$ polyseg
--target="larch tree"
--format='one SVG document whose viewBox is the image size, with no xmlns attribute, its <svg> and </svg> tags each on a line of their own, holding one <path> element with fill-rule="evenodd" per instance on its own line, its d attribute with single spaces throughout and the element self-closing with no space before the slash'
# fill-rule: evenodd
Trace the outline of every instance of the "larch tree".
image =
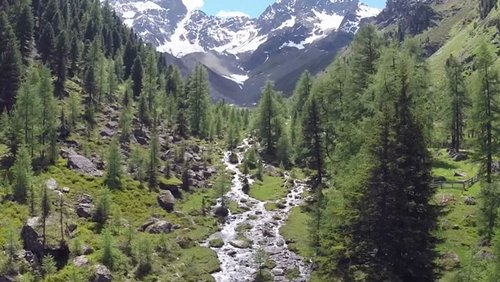
<svg viewBox="0 0 500 282">
<path fill-rule="evenodd" d="M 57 102 L 54 96 L 54 90 L 50 70 L 42 66 L 38 68 L 38 74 L 39 80 L 37 90 L 40 103 L 40 135 L 40 156 L 42 160 L 46 160 L 50 164 L 54 163 L 57 157 L 57 132 L 58 128 L 57 119 L 58 109 Z"/>
<path fill-rule="evenodd" d="M 493 237 L 500 203 L 500 186 L 495 178 L 493 171 L 493 157 L 500 150 L 500 145 L 497 137 L 500 129 L 498 121 L 500 111 L 497 107 L 498 100 L 498 96 L 500 92 L 499 73 L 495 66 L 495 56 L 486 42 L 482 42 L 479 47 L 478 53 L 475 59 L 475 64 L 476 72 L 473 78 L 473 94 L 472 125 L 476 134 L 476 150 L 477 156 L 482 165 L 481 170 L 481 195 L 483 199 L 481 206 L 481 226 L 480 231 L 489 243 Z"/>
<path fill-rule="evenodd" d="M 31 187 L 32 183 L 32 174 L 33 176 L 31 160 L 29 149 L 25 146 L 21 146 L 18 151 L 16 155 L 16 160 L 12 169 L 14 177 L 13 192 L 14 198 L 17 202 L 22 203 L 26 203 L 28 191 Z"/>
<path fill-rule="evenodd" d="M 121 187 L 121 178 L 122 174 L 121 161 L 121 156 L 119 144 L 118 140 L 114 139 L 111 143 L 109 150 L 109 153 L 107 161 L 106 170 L 105 184 L 110 188 L 115 189 Z"/>
</svg>

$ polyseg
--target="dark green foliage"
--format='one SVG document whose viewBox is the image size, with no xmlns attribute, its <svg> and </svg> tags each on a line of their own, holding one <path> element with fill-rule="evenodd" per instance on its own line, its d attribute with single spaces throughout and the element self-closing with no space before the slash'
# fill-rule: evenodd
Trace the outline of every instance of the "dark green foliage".
<svg viewBox="0 0 500 282">
<path fill-rule="evenodd" d="M 7 15 L 2 11 L 0 11 L 0 75 L 0 108 L 3 112 L 4 109 L 11 110 L 14 104 L 15 99 L 15 95 L 19 87 L 21 76 L 21 55 L 19 51 L 18 39 L 17 39 L 13 29 L 9 22 Z"/>
<path fill-rule="evenodd" d="M 51 65 L 53 64 L 54 57 L 55 53 L 56 43 L 55 39 L 54 30 L 51 23 L 50 22 L 46 24 L 39 41 L 38 45 L 39 45 L 38 49 L 43 63 Z"/>
<path fill-rule="evenodd" d="M 497 197 L 500 193 L 498 186 L 495 182 L 493 171 L 493 156 L 499 152 L 500 144 L 495 136 L 497 136 L 500 129 L 498 119 L 500 112 L 496 105 L 498 102 L 498 95 L 500 91 L 499 76 L 498 71 L 494 66 L 495 58 L 490 45 L 485 42 L 481 42 L 478 53 L 475 59 L 475 65 L 477 72 L 473 78 L 473 84 L 472 88 L 473 94 L 472 124 L 476 135 L 476 149 L 477 157 L 482 164 L 481 173 L 482 178 L 481 181 L 483 199 L 481 210 L 482 225 L 481 232 L 489 243 L 492 239 L 496 224 L 498 209 L 500 202 Z"/>
<path fill-rule="evenodd" d="M 207 70 L 201 65 L 197 65 L 187 84 L 187 104 L 189 111 L 189 122 L 191 134 L 197 137 L 204 137 L 208 136 L 208 120 L 210 96 L 209 91 Z"/>
<path fill-rule="evenodd" d="M 134 97 L 140 97 L 141 95 L 142 90 L 143 86 L 143 78 L 144 74 L 143 71 L 142 60 L 138 57 L 137 57 L 134 62 L 132 69 L 132 74 L 131 74 L 133 85 L 132 84 L 133 93 Z"/>
<path fill-rule="evenodd" d="M 113 242 L 111 234 L 108 230 L 105 230 L 103 235 L 102 248 L 102 254 L 100 260 L 104 265 L 112 269 L 115 263 L 115 258 Z"/>
<path fill-rule="evenodd" d="M 278 106 L 277 95 L 273 89 L 272 83 L 268 81 L 263 89 L 262 96 L 257 109 L 257 116 L 256 127 L 258 135 L 262 140 L 265 149 L 265 153 L 269 156 L 274 156 L 276 152 L 276 146 L 283 130 L 281 124 L 282 124 L 280 111 Z"/>
<path fill-rule="evenodd" d="M 40 121 L 40 147 L 41 149 L 40 158 L 50 164 L 54 163 L 58 155 L 57 146 L 57 131 L 58 127 L 57 120 L 58 109 L 56 100 L 54 96 L 54 90 L 50 71 L 45 67 L 40 67 L 38 70 L 39 82 L 37 86 L 38 95 L 40 96 Z M 32 111 L 30 114 L 36 116 Z"/>
<path fill-rule="evenodd" d="M 323 181 L 324 169 L 324 154 L 323 150 L 324 146 L 323 135 L 323 126 L 320 114 L 320 107 L 317 100 L 316 95 L 314 95 L 309 97 L 304 107 L 304 110 L 302 118 L 301 134 L 302 138 L 299 157 L 307 162 L 309 167 L 316 171 L 316 185 L 321 185 Z"/>
<path fill-rule="evenodd" d="M 413 115 L 418 107 L 418 96 L 413 95 L 412 86 L 418 78 L 410 75 L 416 65 L 404 53 L 400 54 L 396 51 L 389 51 L 388 55 L 399 60 L 390 60 L 379 68 L 379 72 L 386 72 L 386 68 L 393 66 L 394 80 L 377 90 L 381 103 L 376 117 L 371 123 L 375 134 L 369 136 L 362 155 L 358 157 L 357 178 L 341 194 L 337 193 L 330 209 L 333 213 L 329 217 L 342 217 L 327 224 L 326 239 L 322 249 L 325 254 L 322 268 L 325 274 L 340 277 L 347 281 L 357 280 L 376 281 L 433 281 L 435 277 L 434 261 L 435 257 L 433 232 L 436 225 L 437 209 L 430 203 L 435 191 L 431 186 L 431 164 L 421 126 Z"/>
<path fill-rule="evenodd" d="M 460 150 L 462 142 L 465 119 L 465 109 L 467 105 L 467 100 L 463 75 L 463 66 L 452 56 L 446 61 L 447 79 L 447 88 L 450 101 L 450 116 L 451 124 L 450 122 L 451 136 L 451 148 L 458 152 Z"/>
<path fill-rule="evenodd" d="M 66 80 L 69 48 L 68 45 L 68 40 L 66 32 L 61 32 L 57 38 L 56 51 L 54 55 L 55 73 L 57 78 L 55 83 L 55 87 L 56 95 L 61 99 L 64 95 L 64 85 Z"/>
<path fill-rule="evenodd" d="M 106 172 L 105 184 L 110 188 L 121 188 L 121 178 L 122 174 L 121 161 L 121 154 L 118 140 L 113 140 L 110 146 L 109 153 L 107 161 Z"/>
<path fill-rule="evenodd" d="M 24 64 L 27 65 L 30 58 L 31 58 L 33 45 L 33 37 L 34 23 L 33 14 L 30 5 L 25 5 L 22 9 L 21 13 L 17 19 L 16 32 L 20 45 L 20 49 L 22 56 Z"/>
</svg>

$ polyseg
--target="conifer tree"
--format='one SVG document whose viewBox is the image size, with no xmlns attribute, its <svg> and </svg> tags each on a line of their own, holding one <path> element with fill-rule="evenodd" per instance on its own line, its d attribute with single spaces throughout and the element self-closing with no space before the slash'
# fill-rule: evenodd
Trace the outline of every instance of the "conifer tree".
<svg viewBox="0 0 500 282">
<path fill-rule="evenodd" d="M 39 80 L 37 90 L 40 97 L 40 126 L 41 128 L 40 133 L 41 159 L 45 160 L 46 158 L 49 163 L 53 163 L 57 157 L 57 115 L 58 111 L 57 107 L 57 103 L 53 93 L 54 93 L 50 71 L 44 67 L 39 67 L 38 72 Z"/>
<path fill-rule="evenodd" d="M 104 226 L 110 215 L 111 205 L 109 193 L 109 191 L 107 188 L 103 188 L 103 189 L 100 195 L 96 206 L 96 210 L 94 215 L 94 219 L 101 227 Z"/>
<path fill-rule="evenodd" d="M 12 169 L 14 177 L 13 194 L 16 201 L 20 203 L 26 203 L 27 197 L 27 193 L 32 184 L 32 175 L 33 175 L 29 150 L 26 146 L 21 146 L 18 151 L 16 156 L 16 160 Z"/>
<path fill-rule="evenodd" d="M 500 145 L 496 137 L 500 128 L 497 121 L 500 111 L 496 106 L 498 102 L 498 95 L 500 92 L 499 73 L 494 64 L 495 60 L 494 53 L 490 50 L 490 46 L 485 42 L 481 42 L 478 53 L 475 59 L 475 65 L 477 72 L 473 78 L 474 82 L 473 89 L 474 95 L 472 119 L 474 129 L 477 133 L 476 150 L 478 157 L 482 164 L 481 171 L 481 193 L 483 200 L 481 208 L 481 215 L 482 219 L 480 231 L 489 243 L 492 239 L 496 224 L 498 209 L 500 205 L 500 185 L 494 182 L 497 181 L 493 174 L 493 156 L 500 150 Z"/>
<path fill-rule="evenodd" d="M 156 188 L 158 183 L 158 176 L 159 160 L 160 146 L 158 136 L 156 132 L 154 132 L 152 137 L 151 140 L 149 156 L 148 169 L 148 182 L 150 190 L 152 190 Z"/>
<path fill-rule="evenodd" d="M 20 84 L 21 74 L 21 56 L 19 50 L 18 40 L 9 21 L 7 16 L 4 11 L 0 11 L 0 90 L 0 111 L 6 109 L 10 111 L 14 104 L 15 96 Z"/>
<path fill-rule="evenodd" d="M 281 125 L 280 115 L 276 98 L 276 94 L 273 88 L 273 84 L 268 81 L 263 89 L 262 96 L 257 109 L 257 118 L 256 125 L 259 137 L 263 140 L 265 151 L 268 156 L 273 156 L 276 152 L 276 145 L 281 135 L 282 130 Z"/>
<path fill-rule="evenodd" d="M 74 92 L 70 92 L 68 102 L 68 111 L 69 113 L 68 118 L 69 132 L 73 132 L 79 122 L 80 122 L 82 109 L 81 99 L 80 95 Z"/>
<path fill-rule="evenodd" d="M 64 94 L 64 85 L 66 80 L 68 59 L 68 41 L 66 31 L 62 31 L 57 38 L 56 51 L 54 55 L 55 65 L 55 73 L 57 78 L 55 83 L 55 87 L 56 95 L 60 98 L 62 98 Z"/>
<path fill-rule="evenodd" d="M 324 146 L 324 137 L 322 121 L 320 114 L 320 110 L 316 96 L 314 95 L 309 97 L 304 107 L 304 111 L 302 120 L 301 133 L 302 142 L 300 156 L 306 160 L 310 167 L 316 171 L 316 181 L 315 185 L 321 185 L 323 181 L 324 169 L 324 154 L 323 150 Z"/>
<path fill-rule="evenodd" d="M 463 72 L 463 65 L 455 59 L 451 54 L 450 57 L 446 62 L 447 84 L 447 90 L 450 100 L 450 107 L 451 123 L 450 127 L 451 131 L 451 148 L 458 152 L 461 147 L 463 136 L 463 131 L 465 119 L 465 108 L 467 104 L 467 100 L 462 72 Z"/>
<path fill-rule="evenodd" d="M 436 225 L 437 212 L 431 201 L 435 191 L 431 186 L 431 165 L 421 125 L 416 120 L 413 112 L 418 110 L 417 97 L 412 95 L 412 85 L 415 77 L 410 75 L 415 65 L 407 55 L 394 52 L 394 61 L 390 60 L 378 70 L 386 76 L 386 69 L 393 65 L 396 75 L 393 81 L 378 90 L 382 102 L 372 125 L 375 132 L 368 140 L 363 155 L 359 156 L 358 162 L 361 169 L 357 169 L 359 178 L 346 188 L 338 200 L 344 211 L 335 210 L 335 214 L 342 214 L 343 218 L 331 222 L 327 242 L 322 248 L 327 254 L 323 263 L 323 272 L 346 281 L 358 279 L 369 281 L 431 281 L 435 280 L 434 262 L 435 256 L 433 231 Z"/>
<path fill-rule="evenodd" d="M 137 57 L 133 65 L 131 75 L 133 83 L 132 87 L 133 91 L 134 97 L 140 97 L 142 91 L 143 85 L 143 70 L 142 61 L 140 57 Z"/>
<path fill-rule="evenodd" d="M 41 103 L 40 97 L 37 92 L 40 86 L 39 79 L 39 73 L 36 69 L 32 69 L 28 74 L 28 78 L 23 82 L 19 90 L 14 108 L 12 122 L 13 132 L 15 132 L 17 144 L 24 144 L 29 150 L 31 158 L 33 158 L 35 149 L 38 144 L 38 140 L 40 129 L 41 111 L 40 107 Z"/>
<path fill-rule="evenodd" d="M 51 23 L 49 21 L 45 26 L 42 33 L 39 42 L 38 46 L 39 45 L 38 49 L 40 53 L 42 61 L 44 64 L 48 64 L 52 66 L 54 58 L 56 45 L 55 39 L 54 30 Z M 54 70 L 53 66 L 50 68 Z"/>
<path fill-rule="evenodd" d="M 105 184 L 109 187 L 113 189 L 114 188 L 121 188 L 121 177 L 122 173 L 121 164 L 121 155 L 118 141 L 115 138 L 112 142 L 110 146 L 109 153 L 107 161 L 106 172 Z"/>
<path fill-rule="evenodd" d="M 197 137 L 206 137 L 208 130 L 209 101 L 208 73 L 206 69 L 201 65 L 197 65 L 187 87 L 187 101 L 189 109 L 190 123 L 191 134 Z"/>
<path fill-rule="evenodd" d="M 296 125 L 300 124 L 301 118 L 302 109 L 311 93 L 312 87 L 312 81 L 310 73 L 307 71 L 302 74 L 294 90 L 291 114 L 291 125 L 292 123 L 291 130 L 292 134 L 291 135 L 291 141 L 294 146 L 297 144 L 296 140 L 297 138 L 295 134 Z"/>
<path fill-rule="evenodd" d="M 22 56 L 24 64 L 28 66 L 28 62 L 31 57 L 33 45 L 33 37 L 34 23 L 33 14 L 30 5 L 24 5 L 20 14 L 17 20 L 16 31 L 17 36 L 19 40 L 20 45 L 20 49 Z"/>
</svg>

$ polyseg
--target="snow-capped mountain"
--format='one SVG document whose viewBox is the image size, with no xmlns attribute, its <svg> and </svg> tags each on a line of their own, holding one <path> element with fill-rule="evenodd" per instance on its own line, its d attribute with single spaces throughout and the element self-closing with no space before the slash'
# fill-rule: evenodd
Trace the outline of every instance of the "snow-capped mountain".
<svg viewBox="0 0 500 282">
<path fill-rule="evenodd" d="M 330 63 L 337 51 L 349 43 L 363 19 L 376 16 L 381 10 L 369 7 L 357 0 L 279 0 L 270 6 L 256 19 L 243 16 L 215 17 L 206 14 L 198 8 L 198 0 L 108 0 L 127 25 L 131 27 L 146 41 L 155 45 L 159 51 L 170 54 L 180 59 L 188 69 L 198 62 L 205 64 L 211 70 L 211 81 L 214 75 L 220 76 L 217 80 L 229 80 L 223 90 L 212 82 L 216 98 L 223 98 L 236 103 L 252 103 L 258 100 L 258 93 L 266 79 L 275 80 L 276 87 L 288 94 L 292 88 L 294 79 L 307 69 L 314 73 L 320 71 Z"/>
</svg>

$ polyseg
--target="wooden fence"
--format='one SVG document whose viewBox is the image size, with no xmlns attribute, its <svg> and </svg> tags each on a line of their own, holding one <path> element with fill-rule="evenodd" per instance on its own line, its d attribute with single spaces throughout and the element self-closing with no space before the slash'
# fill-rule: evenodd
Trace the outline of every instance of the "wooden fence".
<svg viewBox="0 0 500 282">
<path fill-rule="evenodd" d="M 465 191 L 466 190 L 470 187 L 477 183 L 479 180 L 479 174 L 478 174 L 473 177 L 469 179 L 462 181 L 436 181 L 431 184 L 433 187 L 442 188 L 452 188 L 452 189 L 456 188 L 460 188 Z"/>
</svg>

